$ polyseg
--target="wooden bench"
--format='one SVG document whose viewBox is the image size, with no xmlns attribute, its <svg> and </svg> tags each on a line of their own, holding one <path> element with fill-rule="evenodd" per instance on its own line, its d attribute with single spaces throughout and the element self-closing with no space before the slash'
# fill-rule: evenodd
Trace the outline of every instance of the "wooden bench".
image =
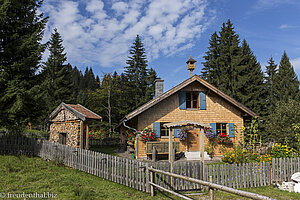
<svg viewBox="0 0 300 200">
<path fill-rule="evenodd" d="M 168 154 L 169 152 L 169 142 L 160 142 L 154 141 L 156 142 L 147 142 L 146 145 L 146 154 L 152 154 L 153 150 L 153 147 L 155 147 L 157 152 L 157 154 Z M 177 141 L 175 142 L 173 142 L 173 148 L 175 148 L 175 153 L 179 153 L 180 151 L 179 144 L 181 143 Z"/>
</svg>

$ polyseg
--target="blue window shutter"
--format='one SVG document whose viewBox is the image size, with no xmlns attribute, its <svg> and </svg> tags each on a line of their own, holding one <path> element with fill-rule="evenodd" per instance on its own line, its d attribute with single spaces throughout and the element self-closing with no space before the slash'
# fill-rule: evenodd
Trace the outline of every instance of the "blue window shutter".
<svg viewBox="0 0 300 200">
<path fill-rule="evenodd" d="M 158 138 L 160 138 L 160 122 L 154 122 L 153 125 L 153 130 L 155 131 L 157 139 Z"/>
<path fill-rule="evenodd" d="M 234 123 L 229 123 L 229 127 L 228 125 L 229 129 L 229 137 L 234 137 L 235 133 L 234 128 Z"/>
<path fill-rule="evenodd" d="M 201 91 L 199 94 L 199 100 L 200 106 L 200 110 L 206 110 L 206 94 L 205 93 Z"/>
<path fill-rule="evenodd" d="M 178 136 L 178 132 L 179 134 L 180 130 L 179 128 L 174 128 L 173 130 L 174 134 L 174 138 L 177 138 Z"/>
<path fill-rule="evenodd" d="M 179 93 L 179 109 L 184 110 L 186 109 L 186 92 L 183 91 Z"/>
<path fill-rule="evenodd" d="M 210 123 L 210 125 L 215 136 L 217 135 L 216 127 L 216 123 Z"/>
</svg>

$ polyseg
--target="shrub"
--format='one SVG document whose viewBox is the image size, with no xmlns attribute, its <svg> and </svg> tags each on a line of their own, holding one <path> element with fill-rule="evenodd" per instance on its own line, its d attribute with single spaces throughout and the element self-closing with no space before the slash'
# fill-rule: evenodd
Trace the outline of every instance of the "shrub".
<svg viewBox="0 0 300 200">
<path fill-rule="evenodd" d="M 296 155 L 296 153 L 294 149 L 287 146 L 288 145 L 283 145 L 279 143 L 275 143 L 274 147 L 273 145 L 272 147 L 271 154 L 273 158 L 278 158 L 295 157 Z"/>
<path fill-rule="evenodd" d="M 104 138 L 105 133 L 99 129 L 99 130 L 96 131 L 94 130 L 89 131 L 88 137 L 91 139 L 103 140 Z"/>
<path fill-rule="evenodd" d="M 235 149 L 224 154 L 222 161 L 228 163 L 232 164 L 235 163 L 240 164 L 238 163 L 256 162 L 266 162 L 271 161 L 272 157 L 268 154 L 264 155 L 260 155 L 256 152 L 245 150 L 239 147 L 235 148 Z"/>
</svg>

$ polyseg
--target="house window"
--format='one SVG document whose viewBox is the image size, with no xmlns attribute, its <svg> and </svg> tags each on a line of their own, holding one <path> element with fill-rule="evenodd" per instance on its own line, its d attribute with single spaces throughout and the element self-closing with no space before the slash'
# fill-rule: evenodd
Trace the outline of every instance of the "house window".
<svg viewBox="0 0 300 200">
<path fill-rule="evenodd" d="M 217 134 L 223 133 L 227 134 L 228 133 L 227 130 L 227 123 L 216 123 L 216 128 Z"/>
<path fill-rule="evenodd" d="M 186 108 L 199 108 L 199 92 L 186 92 Z"/>
<path fill-rule="evenodd" d="M 170 122 L 161 122 L 160 125 L 160 132 L 162 137 L 165 136 L 169 136 L 168 128 L 163 125 Z"/>
</svg>

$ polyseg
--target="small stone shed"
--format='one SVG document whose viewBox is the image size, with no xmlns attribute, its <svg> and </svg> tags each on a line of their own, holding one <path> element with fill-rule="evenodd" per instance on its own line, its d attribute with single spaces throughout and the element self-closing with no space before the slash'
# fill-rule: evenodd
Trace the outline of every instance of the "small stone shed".
<svg viewBox="0 0 300 200">
<path fill-rule="evenodd" d="M 88 149 L 88 142 L 89 122 L 92 120 L 102 120 L 102 117 L 98 115 L 90 110 L 79 104 L 67 104 L 62 102 L 50 115 L 48 119 L 48 123 L 50 123 L 50 136 L 49 140 L 52 142 L 55 142 L 75 147 L 84 149 Z"/>
</svg>

